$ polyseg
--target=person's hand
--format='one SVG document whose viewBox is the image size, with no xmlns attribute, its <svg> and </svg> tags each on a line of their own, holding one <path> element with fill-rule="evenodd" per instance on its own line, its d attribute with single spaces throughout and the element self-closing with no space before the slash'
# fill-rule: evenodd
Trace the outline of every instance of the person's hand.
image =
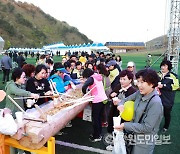
<svg viewBox="0 0 180 154">
<path fill-rule="evenodd" d="M 112 97 L 113 103 L 113 104 L 117 106 L 118 104 L 118 103 L 122 100 L 118 99 L 118 97 L 114 97 L 113 99 Z"/>
<path fill-rule="evenodd" d="M 124 123 L 120 124 L 122 125 L 117 126 L 113 126 L 114 129 L 121 131 L 124 129 Z"/>
<path fill-rule="evenodd" d="M 53 92 L 51 91 L 47 91 L 47 93 L 46 91 L 44 95 L 48 96 L 53 95 Z"/>
<path fill-rule="evenodd" d="M 157 90 L 157 91 L 160 96 L 161 94 L 160 89 L 157 87 L 154 88 Z"/>
<path fill-rule="evenodd" d="M 80 79 L 80 83 L 85 83 L 85 79 L 81 77 L 78 79 Z"/>
<path fill-rule="evenodd" d="M 158 82 L 158 86 L 156 87 L 161 88 L 163 87 L 163 84 L 160 83 L 162 82 Z"/>
<path fill-rule="evenodd" d="M 75 84 L 73 82 L 69 82 L 71 83 L 71 88 L 75 90 L 76 88 Z"/>
<path fill-rule="evenodd" d="M 121 100 L 117 101 L 113 101 L 113 103 L 116 107 L 120 101 Z"/>
<path fill-rule="evenodd" d="M 68 90 L 69 87 L 67 86 L 63 87 L 66 89 L 64 90 Z"/>
<path fill-rule="evenodd" d="M 39 97 L 39 95 L 34 93 L 31 93 L 31 97 L 35 98 L 33 99 L 38 99 Z"/>
<path fill-rule="evenodd" d="M 117 95 L 118 94 L 114 92 L 109 95 L 112 97 L 116 97 Z"/>
<path fill-rule="evenodd" d="M 122 113 L 124 110 L 124 105 L 120 105 L 116 108 Z"/>
</svg>

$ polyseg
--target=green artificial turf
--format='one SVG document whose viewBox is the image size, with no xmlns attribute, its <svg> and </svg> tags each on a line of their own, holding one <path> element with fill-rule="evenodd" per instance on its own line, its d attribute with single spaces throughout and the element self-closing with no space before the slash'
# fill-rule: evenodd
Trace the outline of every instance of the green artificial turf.
<svg viewBox="0 0 180 154">
<path fill-rule="evenodd" d="M 180 127 L 180 91 L 176 91 L 175 103 L 172 112 L 172 118 L 169 130 L 166 134 L 162 134 L 161 130 L 159 134 L 160 135 L 170 135 L 170 140 L 171 144 L 167 145 L 164 145 L 166 144 L 156 146 L 154 154 L 171 154 L 178 153 L 180 146 L 179 140 L 180 138 L 180 131 L 179 133 Z M 85 122 L 79 119 L 75 119 L 71 122 L 73 123 L 73 127 L 71 128 L 66 128 L 64 129 L 65 133 L 63 136 L 56 136 L 56 139 L 74 143 L 82 145 L 91 146 L 96 148 L 105 149 L 105 145 L 102 144 L 104 143 L 90 143 L 88 139 L 90 131 L 92 126 L 89 122 Z M 146 62 L 147 53 L 140 53 L 136 52 L 138 53 L 126 53 L 121 54 L 123 65 L 122 64 L 123 69 L 125 69 L 128 61 L 134 61 L 136 65 L 137 71 L 144 68 L 146 64 L 145 60 Z M 82 153 L 86 153 L 84 151 L 76 149 L 64 147 L 65 146 L 56 145 L 56 154 L 60 153 L 64 154 L 68 152 L 69 154 L 74 153 L 78 154 Z M 155 64 L 154 64 L 152 68 L 159 72 L 159 66 L 162 59 L 162 58 Z M 2 84 L 2 70 L 0 73 L 0 89 L 4 89 L 5 85 L 6 84 Z M 28 63 L 35 64 L 35 58 L 29 58 L 25 61 Z M 54 61 L 56 62 L 61 61 L 61 57 L 54 56 Z M 5 104 L 5 101 L 4 101 L 0 103 L 0 108 L 3 108 Z M 153 62 L 158 58 L 157 56 L 153 56 L 152 58 Z M 103 131 L 105 134 L 106 130 L 104 127 Z M 161 127 L 162 128 L 164 120 L 163 122 L 162 120 Z M 83 132 L 80 136 L 79 132 Z M 179 68 L 179 73 L 180 71 L 180 66 Z M 87 153 L 92 153 L 90 152 L 86 152 Z M 2 57 L 1 55 L 0 58 Z M 80 126 L 82 125 L 83 127 Z"/>
</svg>

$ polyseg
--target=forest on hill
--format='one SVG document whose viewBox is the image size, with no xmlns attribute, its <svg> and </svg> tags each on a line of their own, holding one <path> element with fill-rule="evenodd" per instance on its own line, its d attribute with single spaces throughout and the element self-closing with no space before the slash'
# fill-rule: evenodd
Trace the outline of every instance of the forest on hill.
<svg viewBox="0 0 180 154">
<path fill-rule="evenodd" d="M 0 0 L 0 35 L 5 41 L 5 45 L 4 49 L 8 49 L 10 47 L 30 47 L 35 48 L 55 42 L 62 42 L 67 45 L 74 44 L 92 43 L 92 39 L 91 41 L 87 36 L 83 34 L 75 27 L 70 26 L 67 22 L 63 21 L 56 20 L 56 19 L 42 11 L 39 7 L 34 6 L 33 4 L 29 4 L 25 2 L 24 3 L 20 2 L 17 2 L 13 0 Z"/>
</svg>

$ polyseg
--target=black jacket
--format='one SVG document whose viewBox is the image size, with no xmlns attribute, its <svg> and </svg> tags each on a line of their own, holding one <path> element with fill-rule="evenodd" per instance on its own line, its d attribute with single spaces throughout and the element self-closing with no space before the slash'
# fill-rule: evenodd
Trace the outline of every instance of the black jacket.
<svg viewBox="0 0 180 154">
<path fill-rule="evenodd" d="M 160 71 L 158 74 L 160 78 L 161 84 L 163 84 L 163 86 L 164 87 L 160 88 L 160 97 L 162 101 L 162 104 L 167 107 L 172 107 L 174 103 L 175 95 L 175 89 L 176 91 L 179 87 L 179 81 L 177 75 L 171 72 L 168 72 L 163 78 L 163 75 Z"/>
</svg>

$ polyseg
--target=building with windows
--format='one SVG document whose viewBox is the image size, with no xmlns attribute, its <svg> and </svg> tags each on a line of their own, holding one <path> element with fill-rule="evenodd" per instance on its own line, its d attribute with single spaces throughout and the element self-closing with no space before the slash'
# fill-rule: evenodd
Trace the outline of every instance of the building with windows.
<svg viewBox="0 0 180 154">
<path fill-rule="evenodd" d="M 143 42 L 106 42 L 105 45 L 107 47 L 114 53 L 125 52 L 132 50 L 136 50 L 137 51 L 143 49 L 145 49 L 145 43 Z"/>
</svg>

